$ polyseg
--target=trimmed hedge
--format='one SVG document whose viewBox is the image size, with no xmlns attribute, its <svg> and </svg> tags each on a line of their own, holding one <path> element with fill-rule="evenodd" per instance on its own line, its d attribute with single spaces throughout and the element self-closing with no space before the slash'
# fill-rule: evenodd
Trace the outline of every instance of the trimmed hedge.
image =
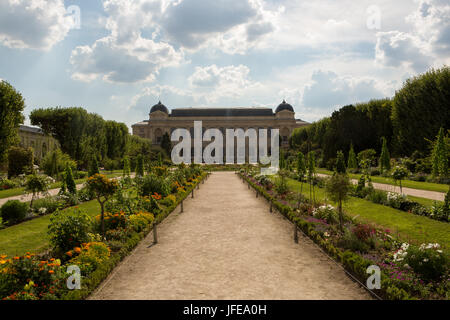
<svg viewBox="0 0 450 320">
<path fill-rule="evenodd" d="M 149 226 L 139 233 L 135 232 L 132 235 L 118 252 L 111 254 L 110 258 L 98 268 L 90 274 L 89 278 L 83 278 L 82 283 L 82 288 L 79 290 L 72 290 L 62 296 L 62 300 L 81 300 L 87 298 L 108 276 L 120 261 L 121 261 L 138 245 L 140 241 L 148 235 L 153 228 L 153 224 Z M 200 183 L 209 175 L 209 173 L 203 172 L 197 184 L 187 189 L 185 193 L 178 197 L 176 202 L 155 217 L 155 224 L 161 223 L 169 214 L 173 212 L 176 208 L 189 194 Z"/>
<path fill-rule="evenodd" d="M 324 240 L 321 235 L 314 230 L 313 224 L 308 222 L 297 216 L 292 208 L 279 202 L 262 187 L 257 185 L 246 176 L 239 172 L 239 176 L 249 183 L 251 186 L 265 198 L 272 203 L 273 207 L 279 211 L 283 215 L 292 222 L 296 224 L 304 233 L 318 245 L 334 260 L 342 264 L 346 270 L 363 283 L 366 281 L 368 274 L 366 273 L 367 267 L 373 263 L 357 254 L 347 250 L 343 251 L 332 244 Z M 409 295 L 404 289 L 398 288 L 388 276 L 383 272 L 381 272 L 381 289 L 377 290 L 375 293 L 385 299 L 392 300 L 405 300 L 416 299 Z"/>
</svg>

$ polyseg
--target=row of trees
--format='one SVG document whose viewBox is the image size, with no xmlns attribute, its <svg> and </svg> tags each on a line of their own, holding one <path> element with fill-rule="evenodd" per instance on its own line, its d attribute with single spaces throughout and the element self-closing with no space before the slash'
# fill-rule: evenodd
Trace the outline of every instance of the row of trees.
<svg viewBox="0 0 450 320">
<path fill-rule="evenodd" d="M 441 127 L 446 131 L 450 129 L 450 67 L 444 67 L 437 70 L 432 69 L 426 73 L 410 79 L 406 81 L 401 89 L 396 92 L 395 96 L 391 99 L 372 100 L 366 103 L 345 106 L 334 112 L 331 116 L 315 122 L 308 127 L 296 129 L 290 140 L 291 147 L 303 152 L 316 151 L 322 154 L 324 163 L 336 156 L 338 150 L 342 150 L 346 155 L 350 150 L 351 142 L 356 153 L 369 148 L 380 150 L 383 144 L 387 146 L 394 156 L 410 156 L 413 152 L 417 151 L 423 154 L 429 154 L 430 141 L 434 138 Z"/>
</svg>

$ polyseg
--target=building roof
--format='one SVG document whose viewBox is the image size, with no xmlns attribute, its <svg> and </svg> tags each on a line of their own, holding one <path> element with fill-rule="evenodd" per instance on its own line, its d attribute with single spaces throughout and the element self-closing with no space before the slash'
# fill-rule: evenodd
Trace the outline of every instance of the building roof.
<svg viewBox="0 0 450 320">
<path fill-rule="evenodd" d="M 169 111 L 167 107 L 160 102 L 162 101 L 159 101 L 158 104 L 156 104 L 151 108 L 150 113 L 154 113 L 152 112 L 158 111 L 165 112 L 163 113 L 169 114 Z"/>
<path fill-rule="evenodd" d="M 19 128 L 20 131 L 24 131 L 39 134 L 43 134 L 43 132 L 41 128 L 37 127 L 33 127 L 24 125 L 20 125 Z"/>
<path fill-rule="evenodd" d="M 257 116 L 273 116 L 273 112 L 271 108 L 264 108 L 253 108 L 183 108 L 173 109 L 170 116 L 173 117 L 241 117 L 250 116 L 248 117 Z"/>
<path fill-rule="evenodd" d="M 281 104 L 277 107 L 275 113 L 277 113 L 281 111 L 286 110 L 293 112 L 294 112 L 294 111 L 293 107 L 284 100 L 283 100 Z"/>
</svg>

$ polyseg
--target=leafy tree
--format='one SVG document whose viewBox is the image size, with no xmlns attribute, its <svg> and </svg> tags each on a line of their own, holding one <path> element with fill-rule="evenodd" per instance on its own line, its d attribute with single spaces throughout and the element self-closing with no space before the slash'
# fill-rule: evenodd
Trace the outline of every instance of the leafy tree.
<svg viewBox="0 0 450 320">
<path fill-rule="evenodd" d="M 32 208 L 33 202 L 40 192 L 41 193 L 46 193 L 48 190 L 49 183 L 46 176 L 40 175 L 34 173 L 28 176 L 27 176 L 25 184 L 25 191 L 29 193 L 32 193 L 32 198 L 30 202 L 30 208 Z"/>
<path fill-rule="evenodd" d="M 65 176 L 65 186 L 67 187 L 67 191 L 70 193 L 75 195 L 77 193 L 75 180 L 74 179 L 71 167 L 68 165 L 66 165 Z"/>
<path fill-rule="evenodd" d="M 359 152 L 357 157 L 359 165 L 361 166 L 361 162 L 364 160 L 367 160 L 369 165 L 370 166 L 375 165 L 375 163 L 376 151 L 373 149 L 367 149 L 360 152 Z"/>
<path fill-rule="evenodd" d="M 399 182 L 400 189 L 400 193 L 402 193 L 402 180 L 406 178 L 408 176 L 408 172 L 406 168 L 400 166 L 396 166 L 393 171 L 392 174 L 392 178 L 393 178 L 395 182 Z"/>
<path fill-rule="evenodd" d="M 346 166 L 350 169 L 357 169 L 358 167 L 356 156 L 355 152 L 354 151 L 353 144 L 351 143 L 349 152 L 348 157 L 348 166 Z"/>
<path fill-rule="evenodd" d="M 107 152 L 106 154 L 109 159 L 118 159 L 123 157 L 126 147 L 128 136 L 129 135 L 128 128 L 124 123 L 120 123 L 113 121 L 105 121 L 105 132 L 107 148 Z"/>
<path fill-rule="evenodd" d="M 34 157 L 32 148 L 24 149 L 26 148 L 12 146 L 9 150 L 8 155 L 8 177 L 10 178 L 22 174 L 30 174 L 33 170 L 33 157 Z"/>
<path fill-rule="evenodd" d="M 100 205 L 101 209 L 101 230 L 103 239 L 105 235 L 104 222 L 104 206 L 107 201 L 114 195 L 118 188 L 118 182 L 113 179 L 109 179 L 105 176 L 100 174 L 96 174 L 92 176 L 87 179 L 87 185 L 90 191 L 94 193 L 96 198 Z"/>
<path fill-rule="evenodd" d="M 449 155 L 446 142 L 445 143 L 444 129 L 441 127 L 434 143 L 432 154 L 432 172 L 433 176 L 439 175 L 443 177 L 446 177 L 448 173 L 448 169 Z"/>
<path fill-rule="evenodd" d="M 446 66 L 440 69 L 431 69 L 427 72 L 407 80 L 401 89 L 397 91 L 393 100 L 394 103 L 392 115 L 392 119 L 394 124 L 394 133 L 396 140 L 396 152 L 402 155 L 409 155 L 416 150 L 423 152 L 428 151 L 428 145 L 427 141 L 432 140 L 441 126 L 445 129 L 450 129 L 450 67 Z"/>
<path fill-rule="evenodd" d="M 382 138 L 382 146 L 380 158 L 379 160 L 380 170 L 383 173 L 384 170 L 388 170 L 388 172 L 391 168 L 390 161 L 390 154 L 387 146 L 387 142 L 385 138 L 383 136 Z"/>
<path fill-rule="evenodd" d="M 91 160 L 88 172 L 88 176 L 90 177 L 96 175 L 94 174 L 99 174 L 99 171 L 97 159 L 94 155 Z"/>
<path fill-rule="evenodd" d="M 342 151 L 338 151 L 337 154 L 336 168 L 336 172 L 342 174 L 346 173 L 346 171 L 345 160 L 344 155 Z"/>
<path fill-rule="evenodd" d="M 166 132 L 165 132 L 162 137 L 161 140 L 161 144 L 160 144 L 162 149 L 166 152 L 166 154 L 170 156 L 172 148 L 172 145 L 169 134 Z"/>
<path fill-rule="evenodd" d="M 2 80 L 0 83 L 0 162 L 4 162 L 6 158 L 8 149 L 13 145 L 18 142 L 18 137 L 17 130 L 19 126 L 24 120 L 23 112 L 25 105 L 22 95 L 12 86 L 7 82 Z"/>
<path fill-rule="evenodd" d="M 339 225 L 341 232 L 343 231 L 343 216 L 342 203 L 346 200 L 351 189 L 352 185 L 349 178 L 347 174 L 341 174 L 336 172 L 326 183 L 326 192 L 330 198 L 332 200 L 338 203 Z"/>
</svg>

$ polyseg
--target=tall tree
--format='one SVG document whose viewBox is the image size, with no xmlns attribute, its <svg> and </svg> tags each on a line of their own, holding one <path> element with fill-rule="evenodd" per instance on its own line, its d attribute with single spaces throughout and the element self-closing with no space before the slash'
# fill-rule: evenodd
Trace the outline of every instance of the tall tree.
<svg viewBox="0 0 450 320">
<path fill-rule="evenodd" d="M 358 167 L 357 161 L 356 154 L 353 147 L 353 143 L 351 143 L 349 152 L 348 157 L 348 166 L 346 166 L 350 169 L 357 169 Z"/>
<path fill-rule="evenodd" d="M 390 154 L 387 145 L 387 141 L 385 137 L 383 137 L 381 138 L 382 142 L 382 147 L 379 162 L 381 174 L 384 170 L 388 170 L 388 172 L 391 168 L 390 161 Z"/>
<path fill-rule="evenodd" d="M 99 174 L 98 162 L 96 156 L 93 156 L 91 160 L 89 165 L 88 176 L 90 177 L 96 175 L 94 174 Z"/>
<path fill-rule="evenodd" d="M 447 145 L 445 141 L 444 129 L 441 127 L 435 140 L 433 149 L 432 154 L 432 172 L 433 176 L 437 176 L 446 177 L 448 173 L 448 168 L 449 156 L 447 148 Z"/>
<path fill-rule="evenodd" d="M 25 105 L 22 95 L 12 86 L 7 82 L 2 80 L 0 83 L 0 162 L 4 162 L 6 159 L 8 149 L 18 141 L 18 137 L 17 130 L 19 126 L 24 120 L 23 112 Z"/>
<path fill-rule="evenodd" d="M 432 69 L 425 73 L 407 80 L 401 89 L 396 92 L 394 99 L 394 103 L 392 117 L 394 125 L 394 132 L 396 140 L 396 148 L 399 154 L 408 156 L 416 150 L 420 152 L 424 152 L 428 151 L 428 144 L 427 140 L 433 140 L 440 127 L 446 129 L 450 129 L 450 67 L 447 66 L 440 69 Z"/>
<path fill-rule="evenodd" d="M 344 156 L 343 152 L 341 150 L 337 152 L 336 168 L 336 172 L 342 174 L 346 173 L 345 159 Z"/>
<path fill-rule="evenodd" d="M 72 194 L 74 195 L 77 193 L 76 184 L 73 175 L 71 167 L 67 164 L 66 163 L 65 176 L 65 186 L 67 187 L 67 191 Z"/>
<path fill-rule="evenodd" d="M 169 134 L 166 132 L 165 132 L 162 137 L 161 142 L 161 148 L 166 152 L 167 156 L 171 156 L 172 145 Z"/>
</svg>

